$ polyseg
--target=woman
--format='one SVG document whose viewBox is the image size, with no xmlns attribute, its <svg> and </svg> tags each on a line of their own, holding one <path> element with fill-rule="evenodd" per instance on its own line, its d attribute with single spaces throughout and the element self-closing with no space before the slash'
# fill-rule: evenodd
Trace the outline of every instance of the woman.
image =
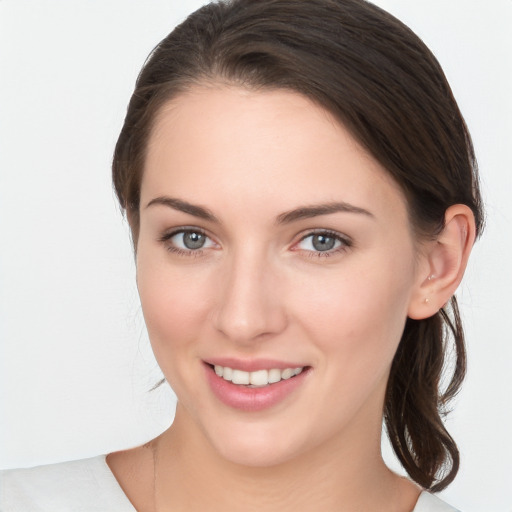
<svg viewBox="0 0 512 512">
<path fill-rule="evenodd" d="M 194 13 L 156 48 L 140 74 L 116 148 L 113 165 L 114 186 L 131 227 L 137 263 L 137 283 L 153 351 L 178 400 L 174 423 L 166 432 L 144 446 L 95 459 L 5 474 L 4 509 L 33 510 L 47 499 L 49 509 L 118 510 L 394 510 L 399 511 L 454 510 L 428 492 L 444 489 L 454 479 L 460 462 L 457 448 L 440 417 L 464 377 L 464 341 L 454 293 L 462 278 L 472 245 L 483 224 L 478 179 L 470 136 L 436 59 L 410 30 L 382 10 L 361 0 L 261 1 L 239 0 L 207 6 Z M 401 478 L 386 467 L 379 453 L 383 418 L 393 447 L 412 480 Z M 448 339 L 455 342 L 456 368 L 446 390 L 439 387 Z"/>
</svg>

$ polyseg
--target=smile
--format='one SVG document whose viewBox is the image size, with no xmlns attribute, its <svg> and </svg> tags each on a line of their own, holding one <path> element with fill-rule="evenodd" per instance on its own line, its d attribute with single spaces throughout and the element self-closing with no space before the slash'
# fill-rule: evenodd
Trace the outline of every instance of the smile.
<svg viewBox="0 0 512 512">
<path fill-rule="evenodd" d="M 257 412 L 276 406 L 303 387 L 313 368 L 309 366 L 294 366 L 268 360 L 247 362 L 236 360 L 225 359 L 224 361 L 204 362 L 204 366 L 206 379 L 213 394 L 223 403 L 232 408 L 247 412 Z M 243 371 L 239 366 L 246 367 Z"/>
<path fill-rule="evenodd" d="M 263 387 L 280 382 L 282 380 L 286 380 L 300 374 L 304 369 L 304 367 L 279 369 L 277 368 L 259 370 L 250 372 L 223 366 L 215 365 L 214 370 L 217 376 L 221 377 L 225 380 L 237 385 L 243 385 L 251 387 Z"/>
</svg>

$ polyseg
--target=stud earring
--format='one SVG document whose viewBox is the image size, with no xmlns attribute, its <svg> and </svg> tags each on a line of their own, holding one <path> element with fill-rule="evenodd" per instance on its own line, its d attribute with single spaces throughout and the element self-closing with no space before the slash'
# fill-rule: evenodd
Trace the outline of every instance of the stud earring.
<svg viewBox="0 0 512 512">
<path fill-rule="evenodd" d="M 437 277 L 433 274 L 432 274 L 427 277 L 427 281 L 430 282 Z M 431 298 L 427 297 L 424 300 L 425 305 L 430 303 L 430 299 Z"/>
</svg>

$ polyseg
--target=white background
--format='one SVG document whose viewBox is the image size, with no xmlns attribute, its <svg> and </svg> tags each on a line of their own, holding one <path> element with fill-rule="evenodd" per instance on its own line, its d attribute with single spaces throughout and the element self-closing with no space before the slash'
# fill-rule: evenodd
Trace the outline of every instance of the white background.
<svg viewBox="0 0 512 512">
<path fill-rule="evenodd" d="M 127 227 L 116 206 L 110 183 L 110 158 L 137 72 L 152 47 L 203 1 L 150 0 L 0 0 L 0 468 L 17 467 L 85 457 L 134 446 L 154 437 L 170 423 L 175 400 L 166 387 L 148 391 L 161 377 L 148 345 L 134 283 L 134 269 Z M 512 144 L 512 30 L 512 0 L 381 0 L 375 1 L 411 26 L 429 45 L 443 65 L 473 136 L 480 165 L 488 215 L 486 232 L 478 244 L 459 295 L 467 328 L 470 373 L 448 424 L 462 452 L 462 469 L 454 484 L 444 494 L 445 499 L 466 512 L 487 511 L 512 512 L 509 489 L 512 483 L 512 338 L 509 327 L 512 289 L 512 159 L 509 152 Z"/>
</svg>

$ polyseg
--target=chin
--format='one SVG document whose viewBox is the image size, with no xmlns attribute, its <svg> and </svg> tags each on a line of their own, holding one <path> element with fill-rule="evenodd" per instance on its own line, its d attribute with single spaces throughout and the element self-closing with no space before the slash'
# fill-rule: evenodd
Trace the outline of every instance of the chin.
<svg viewBox="0 0 512 512">
<path fill-rule="evenodd" d="M 236 429 L 225 428 L 220 431 L 213 432 L 208 436 L 210 443 L 214 449 L 223 459 L 237 465 L 249 467 L 270 467 L 283 464 L 299 456 L 305 448 L 298 438 L 301 433 L 279 428 L 278 434 L 273 428 L 266 428 L 256 423 L 251 425 L 243 425 Z"/>
<path fill-rule="evenodd" d="M 222 458 L 234 464 L 242 466 L 258 468 L 277 466 L 285 463 L 291 460 L 297 456 L 296 451 L 287 447 L 285 448 L 276 446 L 275 443 L 261 443 L 241 442 L 234 440 L 228 445 L 219 446 L 217 450 Z"/>
</svg>

